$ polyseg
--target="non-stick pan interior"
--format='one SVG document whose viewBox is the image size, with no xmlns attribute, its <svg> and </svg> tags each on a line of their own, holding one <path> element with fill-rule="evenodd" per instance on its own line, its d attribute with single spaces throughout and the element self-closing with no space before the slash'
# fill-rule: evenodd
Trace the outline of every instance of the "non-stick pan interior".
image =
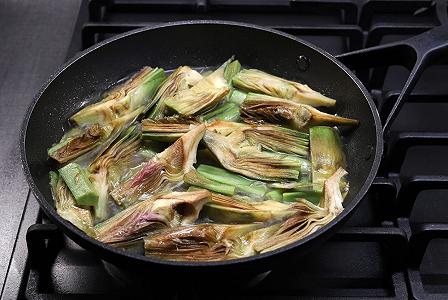
<svg viewBox="0 0 448 300">
<path fill-rule="evenodd" d="M 179 25 L 160 27 L 153 29 L 140 31 L 112 41 L 83 55 L 63 69 L 49 84 L 43 91 L 33 109 L 26 129 L 25 144 L 25 155 L 34 184 L 48 202 L 52 202 L 48 181 L 48 173 L 52 165 L 47 158 L 47 148 L 60 139 L 68 117 L 74 113 L 86 100 L 125 75 L 146 65 L 172 69 L 180 65 L 199 66 L 217 66 L 233 55 L 245 65 L 267 71 L 276 75 L 306 83 L 315 89 L 337 100 L 337 108 L 332 112 L 360 120 L 360 126 L 346 137 L 349 177 L 351 189 L 346 199 L 347 203 L 355 197 L 364 183 L 372 167 L 376 149 L 376 132 L 373 114 L 367 100 L 361 90 L 348 74 L 328 57 L 312 47 L 286 36 L 256 28 L 226 24 L 187 23 Z M 305 71 L 300 71 L 296 61 L 301 55 L 309 59 L 309 68 Z"/>
</svg>

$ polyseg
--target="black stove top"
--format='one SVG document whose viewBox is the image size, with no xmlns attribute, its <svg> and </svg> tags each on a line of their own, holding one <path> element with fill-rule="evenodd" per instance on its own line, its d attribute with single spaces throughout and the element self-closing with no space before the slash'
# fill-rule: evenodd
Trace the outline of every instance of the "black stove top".
<svg viewBox="0 0 448 300">
<path fill-rule="evenodd" d="M 249 22 L 278 29 L 314 43 L 335 55 L 393 41 L 399 41 L 448 22 L 446 1 L 408 0 L 372 0 L 368 1 L 298 0 L 294 1 L 232 0 L 114 0 L 64 1 L 59 2 L 40 0 L 26 8 L 24 3 L 13 5 L 8 0 L 4 11 L 0 3 L 0 26 L 14 20 L 24 10 L 39 29 L 40 34 L 20 25 L 6 32 L 7 41 L 18 40 L 16 44 L 0 45 L 0 53 L 6 53 L 6 59 L 0 59 L 1 94 L 0 131 L 8 140 L 0 145 L 0 164 L 3 193 L 0 198 L 3 215 L 0 223 L 1 243 L 0 272 L 1 299 L 24 298 L 28 299 L 133 298 L 131 294 L 143 295 L 149 299 L 257 298 L 261 299 L 312 298 L 373 298 L 426 299 L 431 298 L 448 299 L 448 123 L 446 119 L 448 112 L 448 67 L 444 61 L 427 68 L 391 126 L 390 134 L 386 140 L 386 151 L 381 170 L 358 210 L 337 234 L 316 251 L 297 261 L 292 262 L 289 269 L 273 270 L 258 277 L 243 287 L 211 292 L 199 285 L 183 290 L 170 289 L 162 294 L 149 292 L 150 286 L 137 288 L 119 276 L 100 260 L 68 239 L 40 212 L 37 202 L 27 189 L 19 169 L 17 148 L 18 130 L 12 131 L 8 121 L 18 127 L 28 104 L 39 85 L 57 64 L 81 50 L 117 33 L 140 27 L 169 21 L 199 19 L 217 19 Z M 397 98 L 410 72 L 400 66 L 390 66 L 358 74 L 370 90 L 381 112 Z M 22 49 L 16 54 L 27 55 L 22 61 L 34 61 L 34 68 L 10 69 L 17 65 L 8 60 L 16 53 L 14 47 Z M 13 34 L 20 31 L 19 39 Z"/>
</svg>

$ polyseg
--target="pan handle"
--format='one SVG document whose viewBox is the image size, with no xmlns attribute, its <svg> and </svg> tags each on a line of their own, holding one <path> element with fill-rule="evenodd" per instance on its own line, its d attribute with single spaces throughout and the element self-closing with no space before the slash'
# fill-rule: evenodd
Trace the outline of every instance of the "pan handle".
<svg viewBox="0 0 448 300">
<path fill-rule="evenodd" d="M 393 122 L 402 106 L 418 81 L 425 68 L 439 61 L 444 54 L 448 53 L 448 24 L 436 27 L 421 34 L 400 42 L 395 42 L 387 44 L 350 52 L 336 56 L 340 61 L 350 68 L 355 69 L 361 69 L 394 65 L 400 65 L 410 70 L 410 74 L 399 96 L 393 105 L 388 106 L 391 110 L 382 114 L 383 128 L 383 136 L 386 137 Z"/>
</svg>

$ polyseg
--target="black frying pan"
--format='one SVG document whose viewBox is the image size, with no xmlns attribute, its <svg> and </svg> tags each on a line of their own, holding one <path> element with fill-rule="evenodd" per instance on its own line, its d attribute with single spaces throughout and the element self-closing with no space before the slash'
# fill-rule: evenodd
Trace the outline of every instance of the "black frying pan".
<svg viewBox="0 0 448 300">
<path fill-rule="evenodd" d="M 381 124 L 374 103 L 360 81 L 343 65 L 331 55 L 315 46 L 285 33 L 252 25 L 218 21 L 194 21 L 173 23 L 136 30 L 119 35 L 98 44 L 84 51 L 62 66 L 48 81 L 36 96 L 25 117 L 21 142 L 21 151 L 23 166 L 27 180 L 43 211 L 68 236 L 81 246 L 95 253 L 103 259 L 117 265 L 133 270 L 147 270 L 153 273 L 192 274 L 228 271 L 237 274 L 267 270 L 288 262 L 292 256 L 304 254 L 329 236 L 343 223 L 358 205 L 371 184 L 378 169 L 383 148 Z M 107 245 L 90 238 L 56 213 L 50 191 L 48 175 L 51 165 L 47 156 L 47 148 L 60 139 L 63 126 L 68 118 L 80 108 L 84 100 L 107 87 L 123 76 L 146 65 L 173 69 L 180 65 L 199 66 L 217 66 L 234 54 L 243 64 L 287 78 L 306 83 L 315 89 L 337 100 L 335 113 L 360 120 L 360 126 L 346 136 L 350 191 L 345 200 L 345 210 L 328 225 L 305 238 L 275 251 L 246 258 L 219 262 L 183 262 L 167 261 L 130 253 Z M 298 57 L 306 57 L 309 65 L 297 64 Z"/>
</svg>

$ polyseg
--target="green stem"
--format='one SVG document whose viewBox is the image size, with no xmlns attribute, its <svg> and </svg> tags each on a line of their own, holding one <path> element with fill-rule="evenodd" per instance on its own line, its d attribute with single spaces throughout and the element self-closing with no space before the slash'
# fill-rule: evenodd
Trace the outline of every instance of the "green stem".
<svg viewBox="0 0 448 300">
<path fill-rule="evenodd" d="M 235 187 L 238 192 L 245 194 L 249 196 L 252 195 L 260 197 L 264 196 L 267 191 L 267 187 L 264 183 L 246 178 L 240 175 L 235 174 L 223 169 L 212 166 L 201 164 L 197 169 L 198 173 L 205 177 L 209 179 L 217 182 Z"/>
<path fill-rule="evenodd" d="M 239 120 L 240 116 L 240 108 L 236 105 L 234 105 L 230 107 L 230 108 L 223 112 L 210 119 L 211 120 L 221 120 L 235 122 Z"/>
<path fill-rule="evenodd" d="M 291 192 L 283 193 L 283 200 L 288 202 L 292 202 L 297 201 L 297 199 L 303 198 L 316 205 L 319 205 L 322 196 L 322 192 L 312 190 L 310 191 Z"/>
<path fill-rule="evenodd" d="M 236 89 L 233 89 L 233 90 L 230 97 L 229 98 L 229 102 L 231 102 L 237 104 L 238 106 L 242 104 L 244 101 L 247 95 L 246 93 Z"/>
<path fill-rule="evenodd" d="M 215 117 L 216 116 L 226 111 L 234 106 L 234 104 L 232 103 L 224 103 L 224 104 L 202 116 L 202 119 L 206 121 L 208 121 Z"/>
<path fill-rule="evenodd" d="M 191 185 L 204 188 L 209 190 L 212 191 L 226 195 L 231 196 L 235 194 L 235 187 L 211 180 L 203 176 L 197 172 L 195 171 L 191 171 L 184 175 L 184 182 Z"/>
</svg>

